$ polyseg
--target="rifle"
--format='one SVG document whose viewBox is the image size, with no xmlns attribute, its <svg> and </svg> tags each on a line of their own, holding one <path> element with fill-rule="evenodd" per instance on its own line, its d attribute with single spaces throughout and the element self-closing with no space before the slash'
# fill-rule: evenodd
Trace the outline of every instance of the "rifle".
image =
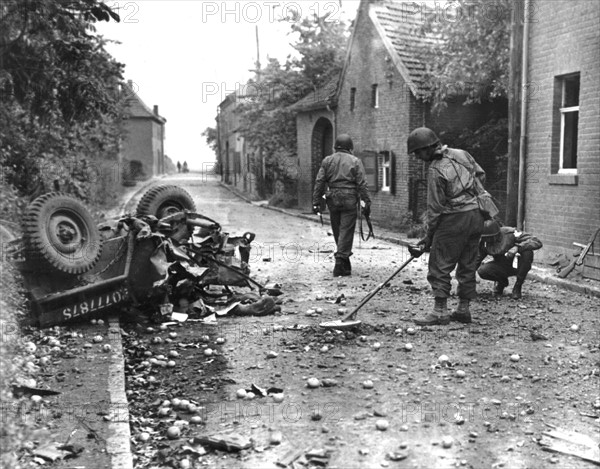
<svg viewBox="0 0 600 469">
<path fill-rule="evenodd" d="M 559 266 L 557 269 L 557 273 L 560 278 L 564 278 L 568 276 L 575 267 L 582 265 L 585 257 L 589 251 L 592 247 L 596 238 L 600 232 L 600 228 L 598 228 L 590 237 L 586 245 L 578 245 L 583 248 L 580 252 L 578 257 L 569 263 L 566 267 L 562 268 Z"/>
</svg>

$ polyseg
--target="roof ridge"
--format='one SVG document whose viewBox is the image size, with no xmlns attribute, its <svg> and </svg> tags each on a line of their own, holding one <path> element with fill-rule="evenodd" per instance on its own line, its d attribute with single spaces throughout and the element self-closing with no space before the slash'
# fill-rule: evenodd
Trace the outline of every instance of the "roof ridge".
<svg viewBox="0 0 600 469">
<path fill-rule="evenodd" d="M 427 60 L 430 54 L 435 54 L 435 45 L 442 45 L 445 41 L 441 36 L 430 33 L 425 33 L 420 27 L 426 24 L 422 4 L 419 16 L 414 14 L 418 12 L 406 10 L 406 2 L 398 0 L 379 0 L 369 4 L 369 15 L 389 52 L 394 63 L 415 96 L 419 98 L 426 92 L 425 76 L 427 72 Z"/>
<path fill-rule="evenodd" d="M 132 117 L 151 117 L 161 122 L 166 122 L 166 119 L 163 117 L 154 113 L 150 108 L 141 98 L 129 82 L 123 84 L 124 88 L 126 88 L 126 96 L 125 101 L 128 108 L 129 112 Z"/>
</svg>

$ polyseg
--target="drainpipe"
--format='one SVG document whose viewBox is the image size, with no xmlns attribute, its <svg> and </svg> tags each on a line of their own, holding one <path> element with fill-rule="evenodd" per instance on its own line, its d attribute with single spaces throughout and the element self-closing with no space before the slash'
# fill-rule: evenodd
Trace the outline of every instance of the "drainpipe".
<svg viewBox="0 0 600 469">
<path fill-rule="evenodd" d="M 519 167 L 518 196 L 517 229 L 522 231 L 524 223 L 526 168 L 525 162 L 526 156 L 527 134 L 527 99 L 525 94 L 528 75 L 528 55 L 530 3 L 531 0 L 525 0 L 523 22 L 524 20 L 522 57 L 521 100 L 520 125 L 521 131 L 519 149 Z"/>
</svg>

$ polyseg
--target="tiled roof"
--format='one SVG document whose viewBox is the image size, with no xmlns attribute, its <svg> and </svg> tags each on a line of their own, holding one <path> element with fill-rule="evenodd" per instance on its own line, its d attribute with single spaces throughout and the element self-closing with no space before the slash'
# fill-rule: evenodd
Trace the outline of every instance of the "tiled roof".
<svg viewBox="0 0 600 469">
<path fill-rule="evenodd" d="M 328 106 L 334 105 L 339 77 L 337 76 L 321 87 L 310 93 L 288 108 L 295 111 L 306 111 L 314 109 L 319 109 Z"/>
<path fill-rule="evenodd" d="M 420 10 L 408 9 L 407 5 L 412 7 L 413 3 L 408 3 L 404 0 L 360 0 L 368 5 L 368 15 L 389 52 L 391 59 L 416 97 L 422 97 L 427 90 L 424 81 L 426 71 L 427 61 L 435 60 L 436 56 L 443 54 L 444 40 L 432 34 L 425 34 L 422 30 L 426 16 L 432 13 L 431 8 L 421 3 L 414 3 Z M 289 108 L 295 111 L 306 111 L 336 104 L 339 79 L 337 77 L 323 87 L 309 94 Z M 360 40 L 353 32 L 349 46 L 348 55 L 354 41 Z M 348 64 L 348 57 L 341 75 L 345 74 L 345 69 Z"/>
<path fill-rule="evenodd" d="M 420 95 L 424 90 L 424 78 L 427 60 L 431 60 L 435 55 L 442 52 L 443 40 L 430 34 L 426 35 L 421 31 L 428 8 L 421 3 L 421 10 L 414 12 L 408 9 L 406 0 L 378 0 L 370 2 L 369 15 L 387 47 L 395 53 L 396 57 L 392 57 L 397 67 L 404 77 L 415 95 Z"/>
<path fill-rule="evenodd" d="M 158 116 L 143 102 L 136 92 L 132 84 L 128 83 L 123 86 L 124 91 L 127 95 L 126 101 L 127 105 L 127 111 L 130 117 L 148 118 L 152 118 L 161 123 L 165 123 L 166 119 L 158 115 Z"/>
</svg>

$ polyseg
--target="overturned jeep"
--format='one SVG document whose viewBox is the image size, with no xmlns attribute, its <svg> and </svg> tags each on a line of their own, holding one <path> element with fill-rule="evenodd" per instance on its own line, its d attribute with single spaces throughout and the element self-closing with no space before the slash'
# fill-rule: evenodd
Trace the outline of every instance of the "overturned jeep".
<svg viewBox="0 0 600 469">
<path fill-rule="evenodd" d="M 79 201 L 61 193 L 50 193 L 37 198 L 28 208 L 23 225 L 23 237 L 11 242 L 11 256 L 22 273 L 31 301 L 32 323 L 44 327 L 84 318 L 99 318 L 110 312 L 134 308 L 164 314 L 175 308 L 185 310 L 189 305 L 226 304 L 233 296 L 232 286 L 258 288 L 262 294 L 267 289 L 249 277 L 249 256 L 254 234 L 249 232 L 235 238 L 224 232 L 216 221 L 195 212 L 195 205 L 190 195 L 180 187 L 167 185 L 151 188 L 139 201 L 135 216 L 126 216 L 96 226 L 87 208 Z"/>
</svg>

